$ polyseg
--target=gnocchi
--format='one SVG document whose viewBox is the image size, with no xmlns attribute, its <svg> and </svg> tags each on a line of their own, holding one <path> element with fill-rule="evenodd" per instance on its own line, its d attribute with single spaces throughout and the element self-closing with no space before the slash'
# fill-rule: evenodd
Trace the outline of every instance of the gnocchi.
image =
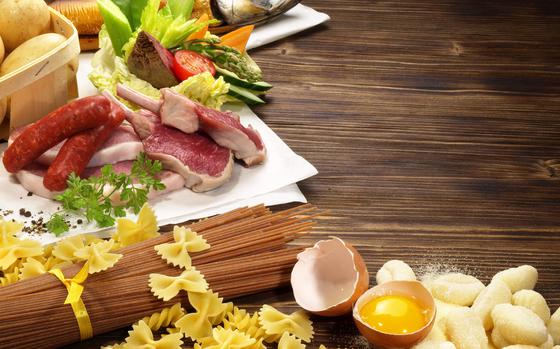
<svg viewBox="0 0 560 349">
<path fill-rule="evenodd" d="M 551 339 L 544 343 L 542 346 L 525 345 L 521 344 L 510 345 L 503 348 L 504 349 L 556 349 L 552 346 Z"/>
<path fill-rule="evenodd" d="M 402 280 L 409 280 L 413 281 L 417 279 L 414 272 L 410 266 L 404 262 L 400 260 L 390 260 L 383 265 L 379 270 L 376 275 L 376 280 L 378 285 L 382 284 L 389 281 Z"/>
<path fill-rule="evenodd" d="M 539 346 L 547 341 L 548 332 L 543 320 L 530 310 L 524 307 L 507 304 L 500 304 L 495 306 L 491 313 L 491 315 L 494 325 L 494 329 L 492 333 L 492 341 L 499 347 L 504 347 L 494 337 L 494 332 L 502 337 L 510 344 L 522 344 Z"/>
<path fill-rule="evenodd" d="M 491 314 L 492 309 L 499 304 L 511 302 L 512 296 L 510 289 L 505 283 L 500 280 L 497 280 L 490 283 L 476 298 L 472 306 L 473 311 L 481 318 L 484 327 L 487 331 L 492 329 L 493 325 Z"/>
<path fill-rule="evenodd" d="M 446 334 L 455 345 L 457 349 L 488 349 L 488 339 L 484 330 L 481 319 L 471 309 L 465 308 L 452 310 L 444 319 Z"/>
<path fill-rule="evenodd" d="M 560 306 L 553 314 L 550 319 L 548 323 L 548 330 L 553 339 L 554 346 L 555 345 L 559 345 L 560 343 Z"/>
<path fill-rule="evenodd" d="M 431 290 L 434 297 L 445 302 L 463 306 L 468 306 L 472 305 L 474 301 L 481 291 L 485 288 L 483 283 L 476 278 L 472 276 L 460 273 L 451 273 L 442 275 L 433 280 L 431 286 Z"/>
<path fill-rule="evenodd" d="M 457 349 L 455 345 L 451 342 L 447 341 L 425 340 L 411 348 L 414 349 Z"/>
<path fill-rule="evenodd" d="M 546 323 L 550 320 L 550 310 L 544 297 L 539 293 L 533 290 L 522 289 L 524 290 L 517 291 L 513 296 L 512 300 L 512 304 L 515 305 L 522 306 L 531 310 L 536 314 Z"/>
<path fill-rule="evenodd" d="M 442 342 L 447 341 L 447 338 L 444 332 L 443 326 L 437 322 L 436 318 L 436 322 L 427 336 L 423 341 Z"/>
<path fill-rule="evenodd" d="M 544 344 L 541 344 L 539 348 L 542 349 L 553 349 L 553 347 L 554 345 L 552 336 L 549 333 L 547 340 Z"/>
<path fill-rule="evenodd" d="M 499 330 L 495 327 L 494 327 L 491 333 L 491 337 L 490 338 L 495 347 L 499 349 L 512 345 L 511 343 L 502 336 Z"/>
<path fill-rule="evenodd" d="M 531 266 L 527 265 L 523 265 L 516 268 L 512 268 L 502 271 L 498 273 L 493 277 L 492 281 L 496 280 L 500 280 L 504 282 L 510 289 L 512 293 L 514 293 L 522 289 L 533 289 L 537 281 L 538 277 L 538 273 L 537 269 Z"/>
</svg>

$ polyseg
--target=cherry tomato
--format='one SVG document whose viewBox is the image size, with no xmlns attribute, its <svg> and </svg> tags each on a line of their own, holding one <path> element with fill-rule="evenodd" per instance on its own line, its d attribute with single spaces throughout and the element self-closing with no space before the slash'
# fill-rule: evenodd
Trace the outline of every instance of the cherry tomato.
<svg viewBox="0 0 560 349">
<path fill-rule="evenodd" d="M 196 52 L 188 50 L 181 50 L 174 53 L 175 60 L 175 64 L 173 66 L 173 73 L 178 79 L 182 81 L 187 79 L 192 76 L 208 71 L 214 76 L 216 72 L 215 68 L 211 60 L 207 58 Z"/>
</svg>

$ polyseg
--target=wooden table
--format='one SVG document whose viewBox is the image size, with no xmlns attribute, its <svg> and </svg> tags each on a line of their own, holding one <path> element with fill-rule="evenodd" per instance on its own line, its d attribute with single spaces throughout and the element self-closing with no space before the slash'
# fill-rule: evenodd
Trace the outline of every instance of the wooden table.
<svg viewBox="0 0 560 349">
<path fill-rule="evenodd" d="M 332 22 L 254 51 L 253 55 L 274 87 L 267 104 L 255 110 L 294 150 L 318 167 L 320 174 L 301 183 L 300 187 L 310 202 L 331 212 L 329 219 L 321 220 L 318 232 L 298 242 L 309 243 L 330 235 L 337 235 L 354 244 L 363 255 L 372 274 L 388 259 L 403 259 L 419 272 L 427 265 L 438 264 L 474 274 L 485 282 L 502 269 L 523 264 L 531 264 L 539 269 L 537 290 L 545 296 L 554 311 L 560 304 L 560 5 L 553 1 L 475 1 L 453 0 L 395 1 L 352 0 L 338 1 L 307 0 L 306 4 L 331 15 Z M 349 317 L 334 319 L 315 319 L 316 339 L 309 347 L 316 348 L 321 342 L 329 347 L 367 348 L 367 344 L 359 337 Z M 272 303 L 289 312 L 296 308 L 290 289 L 241 299 L 237 302 L 254 310 L 263 303 Z M 96 338 L 73 348 L 92 348 L 127 336 L 125 330 Z"/>
</svg>

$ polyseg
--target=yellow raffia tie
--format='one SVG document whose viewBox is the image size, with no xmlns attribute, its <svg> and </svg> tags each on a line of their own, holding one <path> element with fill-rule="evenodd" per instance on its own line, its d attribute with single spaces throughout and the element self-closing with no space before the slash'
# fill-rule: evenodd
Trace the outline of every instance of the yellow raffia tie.
<svg viewBox="0 0 560 349">
<path fill-rule="evenodd" d="M 67 287 L 68 295 L 65 300 L 64 304 L 70 304 L 71 306 L 77 321 L 80 333 L 81 340 L 84 340 L 93 337 L 93 330 L 90 318 L 83 301 L 81 297 L 84 288 L 83 284 L 86 280 L 88 276 L 89 262 L 86 262 L 82 268 L 73 278 L 69 279 L 66 278 L 60 269 L 53 269 L 48 272 L 55 276 Z"/>
</svg>

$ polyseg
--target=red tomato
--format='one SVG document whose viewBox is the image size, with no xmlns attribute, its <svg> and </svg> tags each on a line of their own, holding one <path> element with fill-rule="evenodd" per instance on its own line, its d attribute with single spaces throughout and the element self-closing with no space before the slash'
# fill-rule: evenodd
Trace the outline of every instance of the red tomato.
<svg viewBox="0 0 560 349">
<path fill-rule="evenodd" d="M 174 55 L 175 59 L 175 63 L 173 66 L 173 73 L 178 79 L 182 81 L 187 79 L 192 76 L 208 71 L 214 76 L 216 72 L 215 68 L 211 60 L 207 58 L 196 52 L 188 50 L 179 50 Z"/>
</svg>

